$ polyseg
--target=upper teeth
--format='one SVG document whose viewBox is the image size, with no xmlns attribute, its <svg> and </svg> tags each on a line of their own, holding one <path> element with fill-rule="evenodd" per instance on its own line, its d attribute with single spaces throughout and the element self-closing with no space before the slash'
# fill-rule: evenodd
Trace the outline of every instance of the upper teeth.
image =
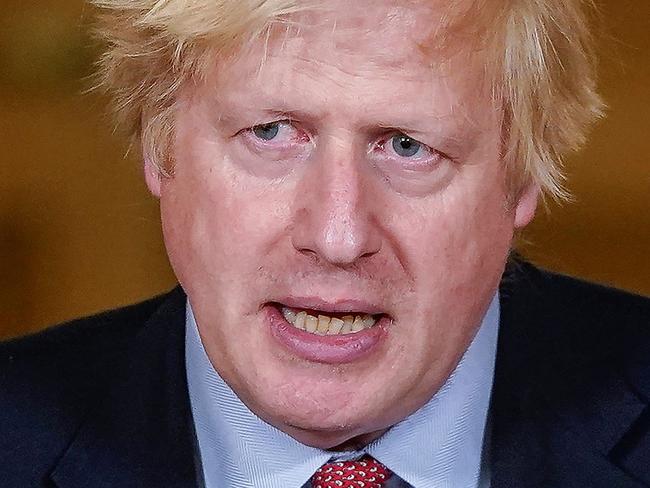
<svg viewBox="0 0 650 488">
<path fill-rule="evenodd" d="M 359 315 L 349 315 L 338 318 L 320 314 L 317 317 L 309 314 L 305 311 L 299 311 L 283 306 L 281 310 L 284 317 L 290 324 L 299 329 L 322 335 L 333 335 L 355 333 L 371 327 L 376 323 L 376 319 L 372 316 L 367 314 Z"/>
</svg>

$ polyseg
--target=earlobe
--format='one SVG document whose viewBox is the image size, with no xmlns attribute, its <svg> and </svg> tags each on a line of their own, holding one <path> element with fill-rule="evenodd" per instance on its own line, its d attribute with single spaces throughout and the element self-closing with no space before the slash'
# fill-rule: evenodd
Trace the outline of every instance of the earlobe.
<svg viewBox="0 0 650 488">
<path fill-rule="evenodd" d="M 540 191 L 539 185 L 535 184 L 529 184 L 520 195 L 516 206 L 514 224 L 515 228 L 520 229 L 528 225 L 533 218 L 535 214 L 539 199 Z"/>
<path fill-rule="evenodd" d="M 145 155 L 144 158 L 144 165 L 143 163 L 145 180 L 148 188 L 152 195 L 160 199 L 161 187 L 161 174 L 158 168 L 154 165 L 149 157 Z"/>
</svg>

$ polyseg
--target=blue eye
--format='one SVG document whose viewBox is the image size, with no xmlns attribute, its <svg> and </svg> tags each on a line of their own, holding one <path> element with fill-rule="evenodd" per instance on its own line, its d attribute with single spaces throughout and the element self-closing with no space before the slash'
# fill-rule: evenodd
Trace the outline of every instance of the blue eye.
<svg viewBox="0 0 650 488">
<path fill-rule="evenodd" d="M 280 122 L 274 122 L 270 123 L 256 126 L 251 129 L 254 135 L 260 139 L 266 141 L 270 141 L 276 138 L 279 132 L 280 128 Z"/>
<path fill-rule="evenodd" d="M 396 154 L 402 157 L 409 158 L 415 156 L 421 150 L 422 144 L 415 140 L 407 136 L 402 134 L 398 134 L 391 138 L 392 142 L 392 147 Z"/>
</svg>

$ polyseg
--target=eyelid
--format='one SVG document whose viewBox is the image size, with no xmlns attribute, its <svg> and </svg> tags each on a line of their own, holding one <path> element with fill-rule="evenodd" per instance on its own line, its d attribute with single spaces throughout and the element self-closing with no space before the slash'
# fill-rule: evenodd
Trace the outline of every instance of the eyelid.
<svg viewBox="0 0 650 488">
<path fill-rule="evenodd" d="M 312 138 L 310 134 L 295 124 L 295 120 L 286 117 L 268 121 L 264 121 L 240 130 L 236 135 L 241 135 L 250 147 L 258 151 L 276 151 L 289 150 L 312 142 Z M 284 135 L 280 138 L 275 138 L 267 141 L 258 137 L 254 133 L 254 129 L 275 124 L 284 125 L 288 126 L 285 130 Z"/>
<path fill-rule="evenodd" d="M 379 145 L 383 148 L 390 141 L 395 137 L 405 137 L 417 143 L 429 153 L 432 155 L 440 155 L 444 157 L 446 156 L 439 151 L 431 147 L 427 144 L 411 136 L 407 133 L 400 130 L 394 129 L 391 130 L 385 135 L 380 139 L 380 143 Z M 373 148 L 377 146 L 375 143 L 372 147 Z"/>
<path fill-rule="evenodd" d="M 295 132 L 299 132 L 299 129 L 295 127 L 291 120 L 284 119 L 280 119 L 271 121 L 259 123 L 243 129 L 238 132 L 238 134 L 246 134 L 247 137 L 253 138 L 261 143 L 268 144 L 274 141 L 264 141 L 253 134 L 255 129 L 276 124 L 280 126 L 284 125 L 289 126 L 291 130 Z"/>
<path fill-rule="evenodd" d="M 262 120 L 258 122 L 252 123 L 254 124 L 239 129 L 233 136 L 239 135 L 243 133 L 252 133 L 253 129 L 273 124 L 280 123 L 286 123 L 294 127 L 293 120 L 289 119 L 285 117 L 286 118 L 279 118 L 275 120 L 266 121 Z"/>
<path fill-rule="evenodd" d="M 256 123 L 251 126 L 244 129 L 244 130 L 251 131 L 256 128 L 267 126 L 275 124 L 284 124 L 294 126 L 293 121 L 290 119 L 282 118 L 284 119 L 279 119 L 275 120 L 260 122 L 261 123 Z"/>
</svg>

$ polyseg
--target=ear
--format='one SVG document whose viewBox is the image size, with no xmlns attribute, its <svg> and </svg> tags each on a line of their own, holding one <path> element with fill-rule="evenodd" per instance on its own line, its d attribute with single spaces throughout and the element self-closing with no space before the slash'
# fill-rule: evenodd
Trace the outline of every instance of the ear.
<svg viewBox="0 0 650 488">
<path fill-rule="evenodd" d="M 515 212 L 514 225 L 516 229 L 520 229 L 528 225 L 533 218 L 535 214 L 539 199 L 540 193 L 540 189 L 539 185 L 531 183 L 524 190 L 519 197 L 516 205 Z"/>
<path fill-rule="evenodd" d="M 160 198 L 161 188 L 161 177 L 160 170 L 154 165 L 149 156 L 145 154 L 143 160 L 144 158 L 144 174 L 146 183 L 149 190 L 154 197 Z"/>
</svg>

